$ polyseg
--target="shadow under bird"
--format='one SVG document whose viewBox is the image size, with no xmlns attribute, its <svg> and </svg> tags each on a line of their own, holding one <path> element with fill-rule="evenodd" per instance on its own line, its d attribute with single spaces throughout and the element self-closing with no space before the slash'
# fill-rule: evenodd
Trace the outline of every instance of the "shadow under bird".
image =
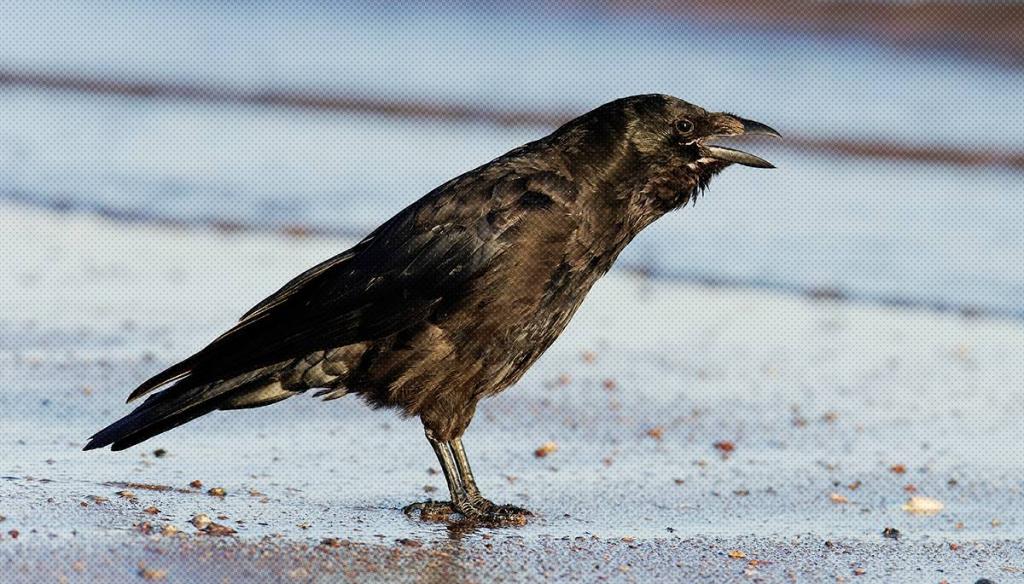
<svg viewBox="0 0 1024 584">
<path fill-rule="evenodd" d="M 714 113 L 667 95 L 643 95 L 618 99 L 570 121 L 546 137 L 520 147 L 438 187 L 384 223 L 354 247 L 306 271 L 246 313 L 236 325 L 195 354 L 146 381 L 128 396 L 130 401 L 162 388 L 123 418 L 95 434 L 85 448 L 125 449 L 212 411 L 264 406 L 313 389 L 326 400 L 357 393 L 373 406 L 397 408 L 406 416 L 418 416 L 443 470 L 452 501 L 411 504 L 425 518 L 447 518 L 456 513 L 473 522 L 522 523 L 529 512 L 516 507 L 494 504 L 480 495 L 461 438 L 473 418 L 478 401 L 512 386 L 559 336 L 595 282 L 606 273 L 629 242 L 656 219 L 696 198 L 714 176 L 732 163 L 768 169 L 773 165 L 755 155 L 714 144 L 715 138 L 745 134 L 779 135 L 766 125 L 725 113 Z"/>
</svg>

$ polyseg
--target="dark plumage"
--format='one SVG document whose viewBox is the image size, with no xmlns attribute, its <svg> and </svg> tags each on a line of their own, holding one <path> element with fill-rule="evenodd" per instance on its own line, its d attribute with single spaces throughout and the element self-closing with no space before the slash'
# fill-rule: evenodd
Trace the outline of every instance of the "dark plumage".
<svg viewBox="0 0 1024 584">
<path fill-rule="evenodd" d="M 85 448 L 124 449 L 209 412 L 266 405 L 315 388 L 328 400 L 354 392 L 374 406 L 393 407 L 420 417 L 444 469 L 452 495 L 451 507 L 420 506 L 424 511 L 453 510 L 472 518 L 517 519 L 523 510 L 491 505 L 477 491 L 460 438 L 472 419 L 477 402 L 514 384 L 560 334 L 596 280 L 606 272 L 626 245 L 649 223 L 695 198 L 713 176 L 731 163 L 771 167 L 753 155 L 709 144 L 713 136 L 775 132 L 766 126 L 730 115 L 710 112 L 667 95 L 645 95 L 616 100 L 565 124 L 551 135 L 523 146 L 442 185 L 390 219 L 353 248 L 306 271 L 244 315 L 239 323 L 200 351 L 142 384 L 128 401 L 163 387 L 127 416 L 97 433 Z"/>
</svg>

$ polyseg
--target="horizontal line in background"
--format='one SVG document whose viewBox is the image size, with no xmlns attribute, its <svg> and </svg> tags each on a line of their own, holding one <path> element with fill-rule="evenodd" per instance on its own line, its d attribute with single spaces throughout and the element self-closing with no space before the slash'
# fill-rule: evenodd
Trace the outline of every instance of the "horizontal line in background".
<svg viewBox="0 0 1024 584">
<path fill-rule="evenodd" d="M 711 273 L 695 272 L 675 272 L 653 271 L 642 265 L 627 264 L 618 267 L 623 271 L 652 279 L 700 285 L 713 288 L 764 290 L 794 296 L 799 296 L 816 302 L 849 303 L 908 310 L 917 310 L 950 315 L 957 315 L 967 319 L 994 319 L 1024 321 L 1024 310 L 972 304 L 963 304 L 930 298 L 888 294 L 851 293 L 840 288 L 828 287 L 809 287 L 778 280 L 724 276 Z"/>
<path fill-rule="evenodd" d="M 694 284 L 714 288 L 764 290 L 825 303 L 850 303 L 955 315 L 968 319 L 992 319 L 1024 321 L 1024 310 L 979 305 L 963 304 L 927 298 L 895 295 L 851 293 L 840 288 L 810 287 L 768 279 L 733 277 L 697 272 L 669 272 L 634 263 L 617 265 L 617 270 L 650 280 Z M 61 214 L 90 214 L 109 221 L 132 224 L 140 224 L 185 231 L 205 231 L 229 235 L 249 233 L 266 234 L 295 239 L 310 238 L 329 238 L 352 241 L 360 239 L 372 230 L 372 225 L 366 229 L 299 225 L 269 226 L 207 218 L 185 220 L 144 211 L 130 211 L 94 202 L 79 202 L 57 196 L 42 196 L 15 190 L 0 190 L 0 200 L 30 208 L 43 209 Z"/>
<path fill-rule="evenodd" d="M 413 118 L 489 124 L 512 127 L 531 126 L 554 128 L 582 112 L 573 112 L 568 107 L 549 110 L 505 110 L 481 108 L 466 104 L 424 101 L 363 95 L 338 89 L 296 90 L 267 88 L 249 89 L 225 84 L 87 76 L 63 72 L 40 72 L 0 69 L 0 87 L 17 87 L 143 99 L 176 100 L 217 104 L 234 104 L 313 111 L 358 113 L 401 118 Z M 970 167 L 989 167 L 1024 171 L 1024 152 L 903 144 L 881 139 L 833 139 L 787 135 L 783 146 L 805 153 L 887 159 Z"/>
<path fill-rule="evenodd" d="M 190 230 L 203 230 L 228 234 L 262 233 L 294 238 L 321 237 L 355 240 L 363 238 L 372 230 L 372 226 L 362 229 L 354 226 L 338 227 L 303 225 L 261 225 L 214 217 L 197 217 L 181 218 L 145 210 L 124 208 L 93 201 L 84 201 L 58 195 L 34 194 L 20 189 L 0 189 L 0 201 L 6 201 L 27 207 L 67 214 L 79 213 L 90 214 L 114 222 L 149 225 L 171 229 Z"/>
<path fill-rule="evenodd" d="M 934 1 L 796 0 L 784 2 L 766 2 L 762 0 L 718 0 L 711 2 L 700 0 L 597 0 L 597 6 L 624 14 L 655 14 L 713 26 L 732 26 L 744 29 L 786 33 L 821 38 L 847 37 L 903 50 L 942 51 L 984 62 L 1020 69 L 1024 63 L 1024 3 L 1008 1 Z"/>
</svg>

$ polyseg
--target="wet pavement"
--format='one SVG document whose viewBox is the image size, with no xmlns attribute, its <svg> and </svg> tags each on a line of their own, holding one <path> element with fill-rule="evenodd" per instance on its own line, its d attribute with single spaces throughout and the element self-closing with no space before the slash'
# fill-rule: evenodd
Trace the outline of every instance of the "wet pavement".
<svg viewBox="0 0 1024 584">
<path fill-rule="evenodd" d="M 417 421 L 370 409 L 353 396 L 326 404 L 303 395 L 259 410 L 215 413 L 125 452 L 79 451 L 90 434 L 129 410 L 122 400 L 138 382 L 212 338 L 250 305 L 303 268 L 345 247 L 346 242 L 208 233 L 119 225 L 85 217 L 60 216 L 10 207 L 0 243 L 11 252 L 1 259 L 0 309 L 0 568 L 15 581 L 116 579 L 121 576 L 173 582 L 208 581 L 526 581 L 562 578 L 584 581 L 883 581 L 939 582 L 1016 581 L 1024 575 L 1024 470 L 1020 465 L 1023 326 L 1014 322 L 821 301 L 761 292 L 654 282 L 617 272 L 599 284 L 563 337 L 516 388 L 481 404 L 465 442 L 485 496 L 532 509 L 537 516 L 523 528 L 490 529 L 420 522 L 400 512 L 411 501 L 446 496 L 443 479 Z M 223 537 L 200 531 L 189 521 L 199 513 L 236 532 Z M 903 508 L 912 497 L 927 497 L 943 504 L 935 514 L 912 514 Z M 556 447 L 541 458 L 535 452 L 548 441 Z"/>
</svg>

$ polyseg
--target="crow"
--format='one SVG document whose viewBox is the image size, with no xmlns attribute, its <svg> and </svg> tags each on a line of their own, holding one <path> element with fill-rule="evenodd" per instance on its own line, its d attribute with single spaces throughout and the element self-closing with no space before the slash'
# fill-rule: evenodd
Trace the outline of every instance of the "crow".
<svg viewBox="0 0 1024 584">
<path fill-rule="evenodd" d="M 212 411 L 265 406 L 313 389 L 327 401 L 353 392 L 375 407 L 397 408 L 406 416 L 418 416 L 445 475 L 452 501 L 417 503 L 405 509 L 426 518 L 521 524 L 530 513 L 518 507 L 494 504 L 483 497 L 475 481 L 461 438 L 473 418 L 478 401 L 513 386 L 562 332 L 595 282 L 608 271 L 627 244 L 657 218 L 698 198 L 715 175 L 731 164 L 773 169 L 770 163 L 754 155 L 712 143 L 716 138 L 744 134 L 780 135 L 766 125 L 725 113 L 713 113 L 669 95 L 651 94 L 617 99 L 570 121 L 546 137 L 524 145 L 439 186 L 377 228 L 354 247 L 307 270 L 247 312 L 236 325 L 200 351 L 147 380 L 129 395 L 129 402 L 161 388 L 129 414 L 96 433 L 84 448 L 125 449 Z"/>
</svg>

